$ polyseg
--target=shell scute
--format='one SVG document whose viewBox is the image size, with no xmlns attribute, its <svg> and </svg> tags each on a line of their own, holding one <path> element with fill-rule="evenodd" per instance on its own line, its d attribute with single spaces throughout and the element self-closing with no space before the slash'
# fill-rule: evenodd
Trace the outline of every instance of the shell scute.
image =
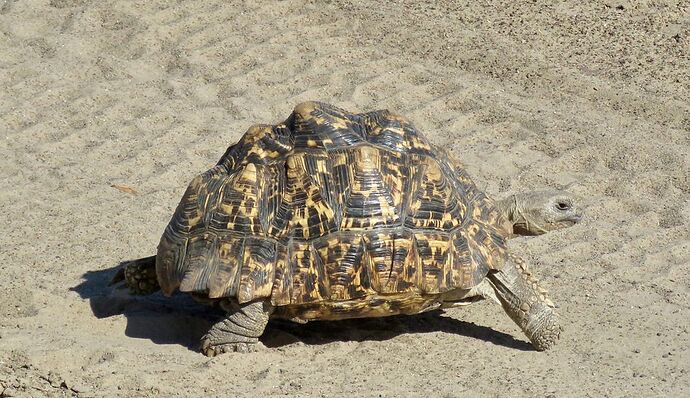
<svg viewBox="0 0 690 398">
<path fill-rule="evenodd" d="M 352 146 L 365 141 L 360 124 L 353 119 L 351 114 L 334 106 L 317 102 L 305 102 L 296 106 L 292 114 L 286 123 L 292 131 L 296 148 L 323 149 L 334 149 Z"/>
<path fill-rule="evenodd" d="M 362 297 L 372 293 L 369 272 L 364 261 L 365 247 L 363 237 L 357 234 L 336 234 L 317 241 L 314 246 L 323 262 L 329 283 L 331 300 L 347 300 Z"/>
<path fill-rule="evenodd" d="M 442 231 L 448 231 L 457 228 L 465 218 L 468 204 L 465 198 L 459 195 L 458 189 L 443 171 L 436 160 L 429 157 L 420 157 L 415 166 L 415 176 L 412 180 L 411 193 L 411 198 L 405 222 L 405 226 L 412 229 L 432 229 Z"/>
<path fill-rule="evenodd" d="M 272 240 L 252 236 L 248 236 L 245 240 L 244 251 L 240 268 L 240 280 L 237 295 L 238 301 L 240 304 L 254 300 L 255 298 L 268 297 L 271 293 L 274 285 L 276 250 L 276 242 Z"/>
<path fill-rule="evenodd" d="M 402 188 L 403 182 L 392 177 L 383 169 L 385 161 L 396 162 L 393 156 L 385 156 L 377 148 L 366 145 L 355 147 L 347 151 L 334 154 L 336 183 L 342 193 L 342 215 L 340 223 L 340 229 L 345 230 L 365 229 L 399 225 L 401 221 L 403 194 Z M 390 170 L 394 166 L 386 165 Z M 404 163 L 399 166 L 404 167 Z"/>
<path fill-rule="evenodd" d="M 292 256 L 289 259 L 292 276 L 292 290 L 291 303 L 294 304 L 316 302 L 328 300 L 330 296 L 329 281 L 327 277 L 324 264 L 320 256 L 311 243 L 305 242 L 293 241 L 293 245 L 290 251 Z"/>
<path fill-rule="evenodd" d="M 417 155 L 433 156 L 433 150 L 432 146 L 424 136 L 420 134 L 408 119 L 402 116 L 387 110 L 381 110 L 362 114 L 361 117 L 362 123 L 366 132 L 367 141 L 378 146 L 384 147 L 391 150 Z"/>
<path fill-rule="evenodd" d="M 422 265 L 417 254 L 418 249 L 413 234 L 405 228 L 398 228 L 391 231 L 371 232 L 366 235 L 366 249 L 368 254 L 372 278 L 372 287 L 376 292 L 383 293 L 420 292 L 424 286 L 422 280 Z"/>
</svg>

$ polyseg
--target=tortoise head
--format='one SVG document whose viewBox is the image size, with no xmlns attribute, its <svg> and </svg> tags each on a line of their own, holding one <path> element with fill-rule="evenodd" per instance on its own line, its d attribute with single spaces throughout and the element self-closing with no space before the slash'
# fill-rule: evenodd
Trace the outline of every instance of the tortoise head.
<svg viewBox="0 0 690 398">
<path fill-rule="evenodd" d="M 553 230 L 571 226 L 579 222 L 582 218 L 583 214 L 576 197 L 568 192 L 559 190 L 545 190 L 512 195 L 500 203 L 513 226 L 514 232 L 521 235 L 539 235 Z"/>
</svg>

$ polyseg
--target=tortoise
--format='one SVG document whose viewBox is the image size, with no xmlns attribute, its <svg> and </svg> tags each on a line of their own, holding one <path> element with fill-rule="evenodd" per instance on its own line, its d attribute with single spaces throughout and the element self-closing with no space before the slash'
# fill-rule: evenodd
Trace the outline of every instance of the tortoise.
<svg viewBox="0 0 690 398">
<path fill-rule="evenodd" d="M 148 294 L 160 289 L 168 296 L 179 290 L 223 309 L 227 314 L 202 337 L 201 351 L 210 356 L 230 351 L 251 352 L 257 345 L 270 317 L 300 322 L 411 314 L 464 305 L 486 298 L 494 299 L 521 328 L 537 350 L 546 350 L 557 341 L 561 328 L 554 307 L 523 260 L 508 251 L 506 240 L 515 234 L 535 235 L 577 223 L 582 216 L 573 196 L 564 191 L 550 190 L 511 195 L 502 201 L 494 201 L 476 187 L 462 166 L 425 138 L 407 119 L 387 109 L 357 114 L 321 102 L 301 102 L 282 124 L 251 126 L 236 144 L 229 147 L 215 167 L 192 179 L 163 234 L 156 255 L 125 263 L 113 281 L 124 281 L 133 294 Z"/>
</svg>

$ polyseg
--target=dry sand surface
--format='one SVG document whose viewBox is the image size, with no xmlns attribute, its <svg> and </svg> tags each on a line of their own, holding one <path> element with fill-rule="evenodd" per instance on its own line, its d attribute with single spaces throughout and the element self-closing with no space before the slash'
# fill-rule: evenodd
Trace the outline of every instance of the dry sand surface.
<svg viewBox="0 0 690 398">
<path fill-rule="evenodd" d="M 0 0 L 0 253 L 0 396 L 195 396 L 510 397 L 690 396 L 690 4 L 685 1 L 483 1 L 465 5 L 455 1 L 178 1 Z M 564 186 L 582 198 L 587 218 L 579 225 L 538 237 L 514 239 L 509 245 L 528 259 L 560 308 L 565 331 L 553 351 L 534 352 L 516 325 L 492 302 L 422 316 L 299 325 L 272 323 L 262 340 L 267 347 L 259 352 L 208 358 L 198 353 L 198 340 L 216 314 L 181 297 L 131 297 L 106 285 L 120 261 L 153 254 L 162 231 L 190 179 L 210 167 L 251 124 L 282 121 L 300 100 L 323 100 L 357 112 L 385 108 L 407 115 L 430 139 L 462 160 L 480 188 L 497 198 L 522 190 Z M 134 189 L 133 193 L 112 188 L 113 183 Z"/>
</svg>

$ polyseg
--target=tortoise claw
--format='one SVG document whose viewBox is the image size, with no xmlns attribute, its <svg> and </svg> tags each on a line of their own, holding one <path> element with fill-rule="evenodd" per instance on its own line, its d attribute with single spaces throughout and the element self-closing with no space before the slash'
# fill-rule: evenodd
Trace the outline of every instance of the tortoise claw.
<svg viewBox="0 0 690 398">
<path fill-rule="evenodd" d="M 203 354 L 209 357 L 213 357 L 225 353 L 231 353 L 235 352 L 240 353 L 250 353 L 260 350 L 263 345 L 258 342 L 254 343 L 246 342 L 240 342 L 216 345 L 211 344 L 210 340 L 206 339 L 202 340 L 201 350 Z"/>
</svg>

